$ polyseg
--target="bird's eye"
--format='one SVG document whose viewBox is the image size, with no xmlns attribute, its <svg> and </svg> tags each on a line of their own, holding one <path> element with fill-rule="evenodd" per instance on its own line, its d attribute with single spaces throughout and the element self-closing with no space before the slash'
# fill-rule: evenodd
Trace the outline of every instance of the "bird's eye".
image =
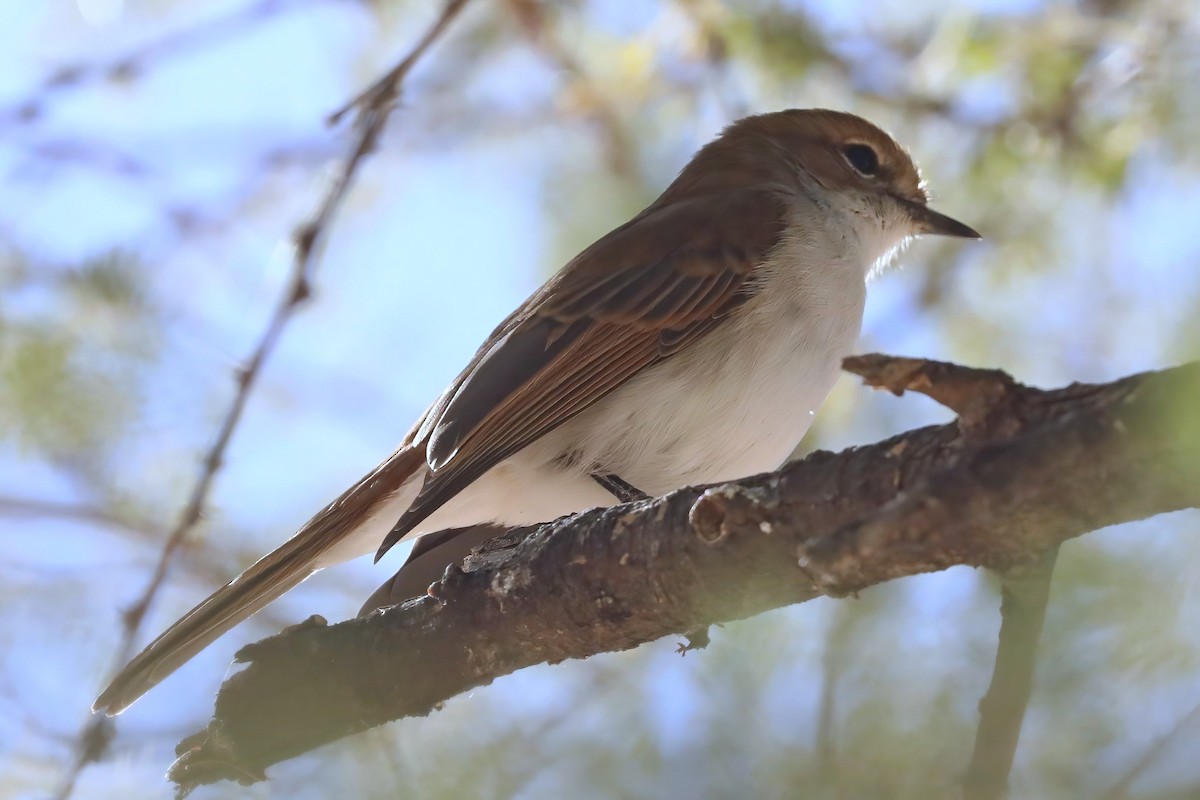
<svg viewBox="0 0 1200 800">
<path fill-rule="evenodd" d="M 855 143 L 845 146 L 842 152 L 849 164 L 860 174 L 869 177 L 875 176 L 879 168 L 879 161 L 875 150 L 868 145 Z"/>
</svg>

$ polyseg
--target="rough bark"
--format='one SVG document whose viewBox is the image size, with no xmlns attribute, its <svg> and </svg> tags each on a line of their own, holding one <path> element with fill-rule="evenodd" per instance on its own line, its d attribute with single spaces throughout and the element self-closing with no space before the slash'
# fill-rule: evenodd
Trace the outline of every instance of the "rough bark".
<svg viewBox="0 0 1200 800">
<path fill-rule="evenodd" d="M 836 453 L 817 452 L 776 472 L 717 487 L 683 489 L 653 500 L 591 511 L 495 539 L 444 576 L 424 598 L 329 627 L 318 619 L 242 649 L 236 659 L 248 665 L 222 685 L 208 728 L 182 742 L 169 776 L 182 790 L 223 779 L 261 781 L 266 767 L 339 738 L 406 716 L 426 715 L 447 699 L 524 667 L 613 651 L 828 594 L 841 596 L 898 577 L 966 565 L 1004 570 L 1033 563 L 1049 548 L 1097 528 L 1200 504 L 1200 364 L 1136 375 L 1103 385 L 1073 385 L 1050 392 L 1024 387 L 1003 373 L 913 359 L 867 356 L 848 359 L 845 367 L 876 387 L 924 392 L 960 414 L 954 423 L 917 429 L 877 443 Z"/>
</svg>

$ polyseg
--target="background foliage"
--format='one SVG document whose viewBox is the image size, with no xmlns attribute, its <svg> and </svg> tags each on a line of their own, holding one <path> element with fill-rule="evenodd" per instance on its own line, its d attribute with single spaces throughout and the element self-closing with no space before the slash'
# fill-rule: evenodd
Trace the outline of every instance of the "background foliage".
<svg viewBox="0 0 1200 800">
<path fill-rule="evenodd" d="M 1200 356 L 1200 7 L 1180 0 L 776 2 L 476 0 L 413 75 L 377 153 L 365 166 L 323 249 L 312 297 L 286 331 L 236 432 L 203 522 L 150 613 L 141 642 L 275 543 L 388 452 L 491 327 L 563 261 L 653 198 L 693 150 L 738 115 L 797 105 L 851 109 L 889 128 L 921 162 L 940 208 L 985 232 L 985 243 L 922 241 L 874 285 L 860 347 L 1004 368 L 1032 384 L 1103 380 Z M 436 13 L 435 4 L 397 0 L 82 0 L 2 1 L 0 43 L 0 796 L 43 797 L 62 779 L 88 705 L 112 668 L 120 611 L 140 593 L 234 386 L 233 371 L 251 348 L 287 276 L 288 234 L 311 210 L 349 134 L 323 118 L 386 69 Z M 453 702 L 429 719 L 404 721 L 275 768 L 267 785 L 205 789 L 196 796 L 689 797 L 950 797 L 968 756 L 999 622 L 992 578 L 963 569 L 880 587 L 853 601 L 811 603 L 722 628 L 707 651 L 679 660 L 670 641 L 582 662 L 527 670 Z M 1059 561 L 1036 687 L 1013 778 L 1013 797 L 1181 797 L 1200 794 L 1200 686 L 1195 679 L 1200 645 L 1200 514 L 1187 512 L 1105 531 L 1066 546 Z M 110 755 L 81 774 L 77 797 L 161 797 L 174 742 L 203 723 L 234 649 L 314 612 L 342 619 L 389 573 L 359 563 L 321 574 L 219 643 L 121 717 Z M 874 396 L 844 379 L 802 448 L 841 447 L 946 417 L 924 398 Z"/>
</svg>

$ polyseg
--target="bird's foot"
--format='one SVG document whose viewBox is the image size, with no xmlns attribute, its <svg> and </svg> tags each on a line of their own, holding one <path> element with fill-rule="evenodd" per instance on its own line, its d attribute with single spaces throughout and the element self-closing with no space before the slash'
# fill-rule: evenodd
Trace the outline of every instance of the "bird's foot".
<svg viewBox="0 0 1200 800">
<path fill-rule="evenodd" d="M 591 477 L 605 489 L 615 496 L 620 502 L 625 503 L 650 499 L 650 496 L 625 481 L 618 476 L 611 474 L 592 473 Z"/>
</svg>

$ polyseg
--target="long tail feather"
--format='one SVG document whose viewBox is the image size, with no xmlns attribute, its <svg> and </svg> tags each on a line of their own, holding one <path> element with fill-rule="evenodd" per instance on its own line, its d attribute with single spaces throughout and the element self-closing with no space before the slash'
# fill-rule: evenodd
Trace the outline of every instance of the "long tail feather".
<svg viewBox="0 0 1200 800">
<path fill-rule="evenodd" d="M 256 563 L 235 579 L 209 596 L 152 642 L 119 673 L 93 704 L 93 712 L 102 710 L 111 715 L 116 715 L 230 629 L 309 577 L 314 572 L 311 555 L 286 551 L 295 539 Z"/>
<path fill-rule="evenodd" d="M 292 539 L 254 564 L 183 616 L 124 667 L 94 702 L 92 709 L 114 715 L 118 714 L 227 631 L 291 589 L 322 568 L 372 551 L 400 513 L 389 500 L 402 502 L 408 496 L 400 490 L 424 466 L 424 454 L 416 448 L 403 447 L 308 522 Z"/>
</svg>

